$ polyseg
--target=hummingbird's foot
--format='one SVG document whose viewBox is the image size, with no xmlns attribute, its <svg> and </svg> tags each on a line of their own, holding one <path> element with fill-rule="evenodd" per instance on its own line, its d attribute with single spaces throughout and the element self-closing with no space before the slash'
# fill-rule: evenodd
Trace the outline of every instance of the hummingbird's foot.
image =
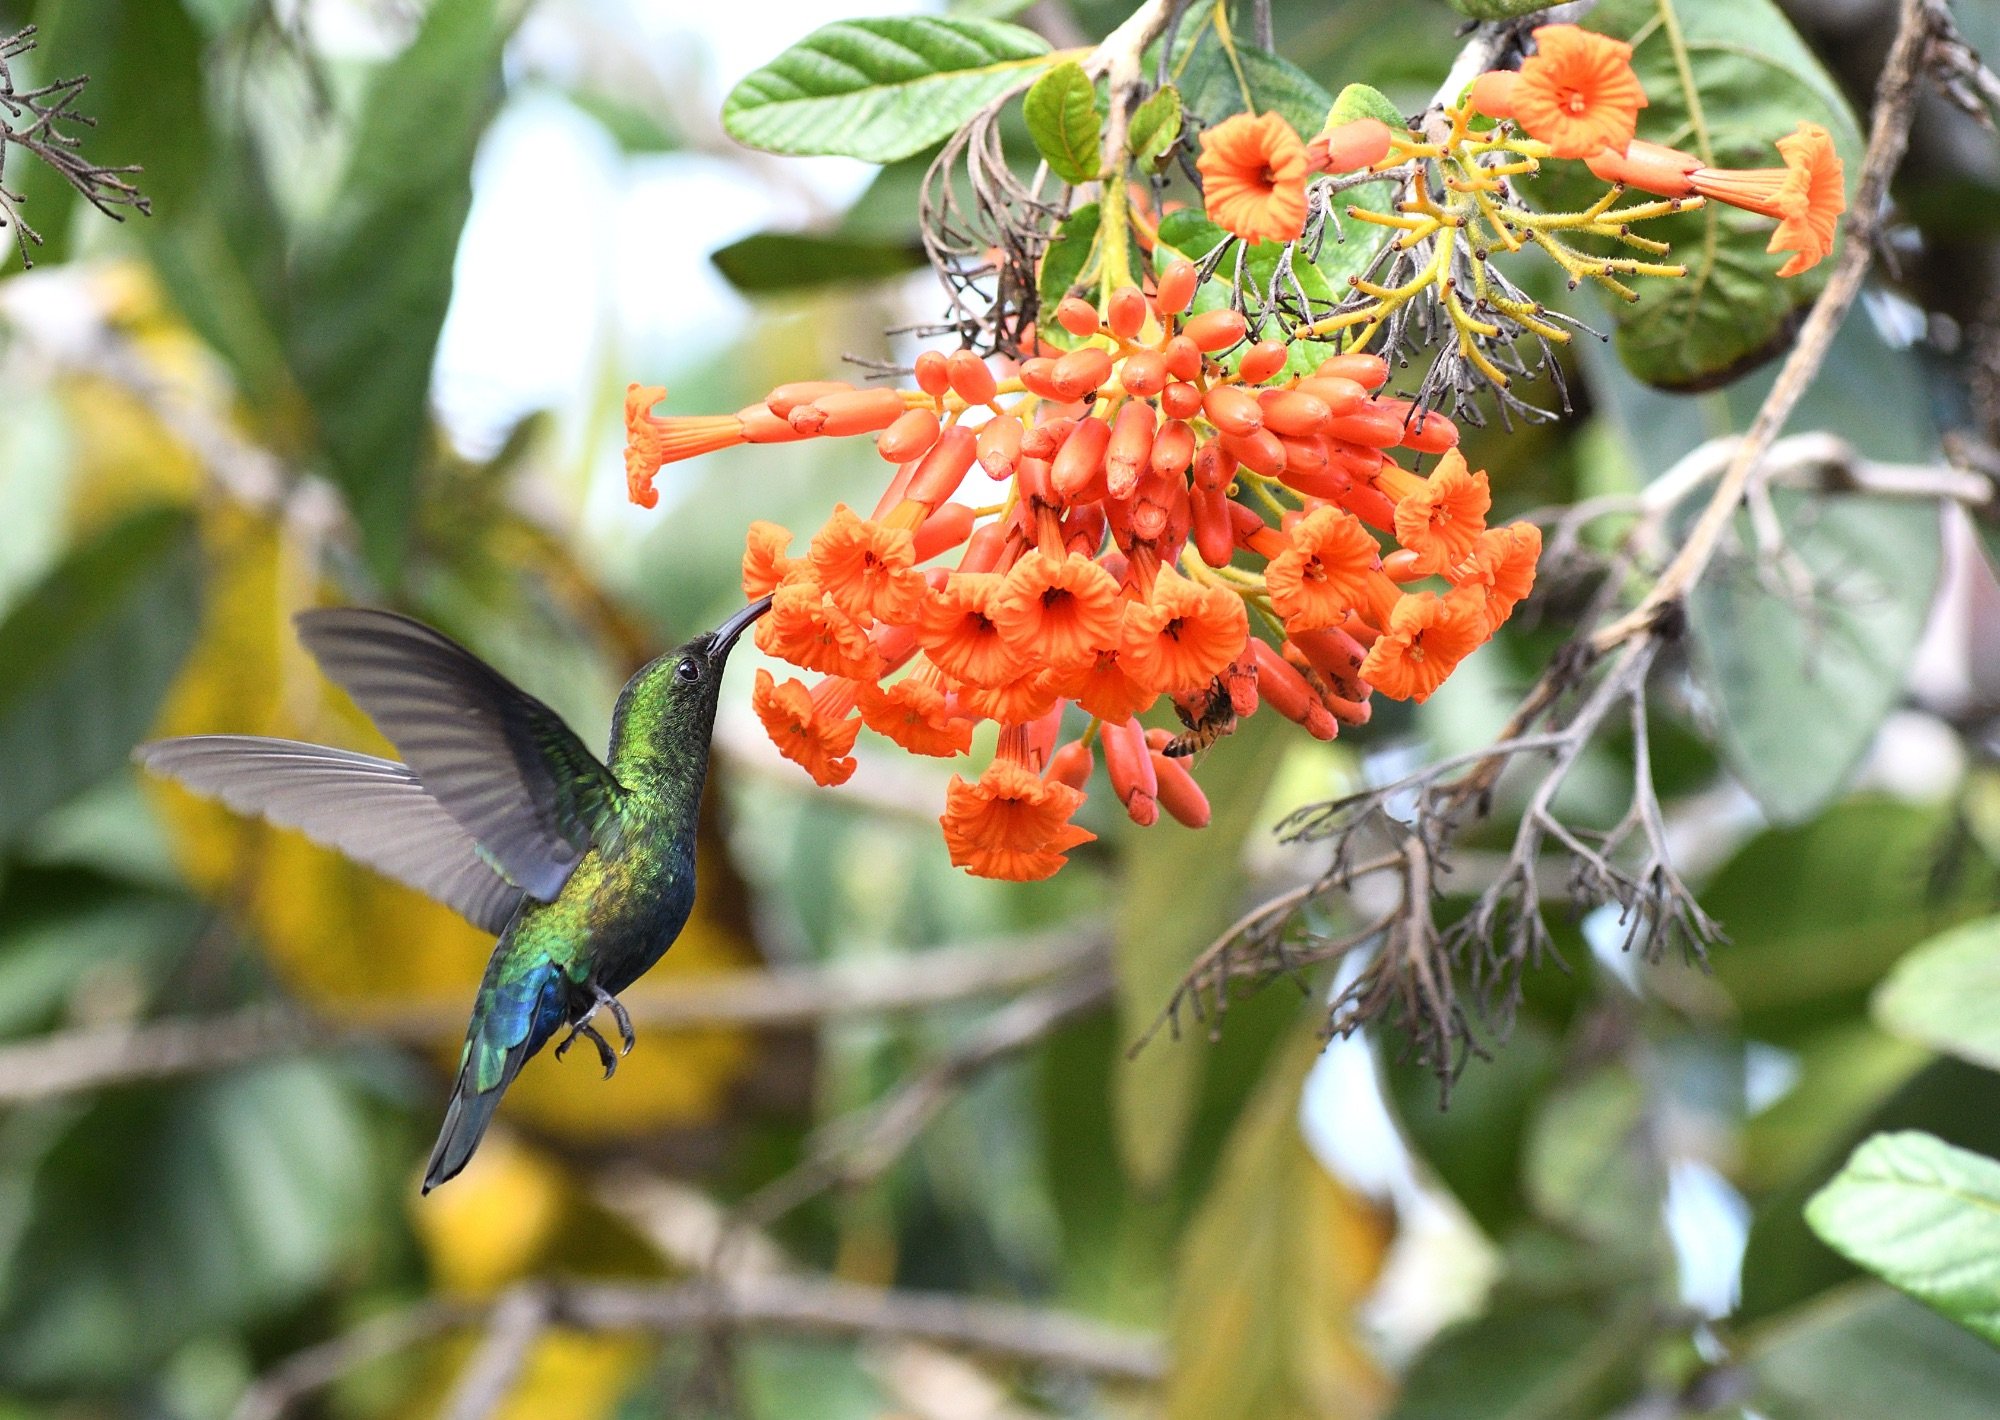
<svg viewBox="0 0 2000 1420">
<path fill-rule="evenodd" d="M 629 1055 L 637 1042 L 629 1013 L 617 997 L 606 991 L 599 985 L 592 983 L 592 990 L 596 999 L 591 1014 L 600 1006 L 608 1009 L 616 1022 L 621 1038 L 621 1055 Z"/>
<path fill-rule="evenodd" d="M 573 1026 L 570 1032 L 556 1048 L 555 1053 L 557 1060 L 561 1058 L 577 1036 L 581 1035 L 590 1040 L 596 1049 L 604 1072 L 603 1078 L 608 1079 L 616 1072 L 618 1058 L 607 1041 L 595 1029 L 586 1018 Z"/>
</svg>

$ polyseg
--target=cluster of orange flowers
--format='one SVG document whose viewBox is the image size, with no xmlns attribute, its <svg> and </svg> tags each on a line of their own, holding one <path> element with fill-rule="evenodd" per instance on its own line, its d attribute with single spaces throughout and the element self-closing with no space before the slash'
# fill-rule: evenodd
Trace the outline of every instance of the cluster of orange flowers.
<svg viewBox="0 0 2000 1420">
<path fill-rule="evenodd" d="M 1708 167 L 1699 156 L 1635 138 L 1639 110 L 1649 103 L 1631 63 L 1631 46 L 1569 23 L 1535 29 L 1536 51 L 1517 69 L 1479 74 L 1466 97 L 1471 112 L 1516 124 L 1532 141 L 1505 145 L 1525 157 L 1581 160 L 1602 180 L 1671 199 L 1705 198 L 1757 213 L 1778 222 L 1767 250 L 1793 253 L 1777 274 L 1786 278 L 1810 269 L 1831 252 L 1838 217 L 1845 209 L 1844 168 L 1825 128 L 1807 122 L 1776 143 L 1783 166 L 1743 170 Z M 1340 125 L 1306 144 L 1280 115 L 1238 115 L 1204 132 L 1199 162 L 1210 220 L 1248 241 L 1295 241 L 1303 232 L 1307 214 L 1306 185 L 1315 172 L 1345 172 L 1401 162 L 1428 152 L 1423 138 L 1368 117 Z"/>
<path fill-rule="evenodd" d="M 965 754 L 979 719 L 1002 726 L 995 758 L 977 780 L 952 779 L 941 822 L 953 862 L 979 875 L 1024 880 L 1050 876 L 1090 833 L 1072 823 L 1101 745 L 1112 790 L 1134 821 L 1207 822 L 1207 803 L 1185 766 L 1188 751 L 1266 703 L 1323 740 L 1368 718 L 1370 691 L 1422 701 L 1531 589 L 1541 538 L 1531 526 L 1487 528 L 1488 476 L 1467 469 L 1450 420 L 1380 394 L 1389 367 L 1373 354 L 1338 355 L 1308 375 L 1281 378 L 1289 348 L 1273 340 L 1247 344 L 1245 318 L 1229 308 L 1188 315 L 1199 273 L 1181 260 L 1162 273 L 1152 294 L 1122 287 L 1098 310 L 1072 297 L 1056 313 L 1078 347 L 1039 354 L 1001 372 L 970 351 L 924 353 L 915 364 L 916 389 L 860 388 L 834 381 L 787 385 L 735 416 L 662 418 L 649 412 L 664 391 L 634 386 L 627 396 L 628 476 L 633 499 L 650 507 L 662 464 L 726 446 L 869 433 L 896 472 L 867 518 L 842 505 L 797 556 L 789 530 L 761 521 L 750 529 L 742 568 L 746 596 L 775 596 L 755 638 L 764 652 L 822 677 L 812 685 L 759 672 L 752 703 L 776 745 L 823 785 L 844 782 L 862 726 L 920 755 Z M 1004 502 L 982 510 L 954 498 L 975 464 L 1007 485 Z M 1142 728 L 1138 718 L 1166 695 L 1190 733 Z M 1388 457 L 1395 447 L 1441 456 L 1427 478 Z M 1059 745 L 1068 704 L 1090 717 L 1082 735 Z M 1251 635 L 1253 610 L 1279 644 Z M 956 549 L 956 566 L 925 566 Z"/>
</svg>

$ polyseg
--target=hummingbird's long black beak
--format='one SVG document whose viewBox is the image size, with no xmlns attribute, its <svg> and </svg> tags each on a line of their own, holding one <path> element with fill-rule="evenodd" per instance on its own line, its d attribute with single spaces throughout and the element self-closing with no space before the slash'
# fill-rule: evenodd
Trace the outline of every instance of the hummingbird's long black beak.
<svg viewBox="0 0 2000 1420">
<path fill-rule="evenodd" d="M 719 656 L 726 656 L 743 633 L 758 619 L 771 609 L 773 601 L 772 595 L 766 595 L 747 605 L 720 624 L 712 634 L 713 643 L 712 654 Z"/>
</svg>

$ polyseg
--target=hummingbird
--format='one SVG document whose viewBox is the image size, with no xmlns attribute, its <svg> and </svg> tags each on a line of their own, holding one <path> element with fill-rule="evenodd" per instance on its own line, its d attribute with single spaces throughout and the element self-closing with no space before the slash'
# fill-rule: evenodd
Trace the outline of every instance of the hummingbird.
<svg viewBox="0 0 2000 1420">
<path fill-rule="evenodd" d="M 637 671 L 617 698 L 606 761 L 600 761 L 554 711 L 448 637 L 417 620 L 384 609 L 311 609 L 294 618 L 299 638 L 328 677 L 347 691 L 404 758 L 400 761 L 292 740 L 221 734 L 164 739 L 139 746 L 134 756 L 144 767 L 237 810 L 290 829 L 434 898 L 498 938 L 476 996 L 454 1085 L 423 1182 L 424 1194 L 457 1175 L 472 1155 L 521 1066 L 560 1032 L 557 1059 L 581 1036 L 594 1044 L 608 1079 L 636 1039 L 620 994 L 658 961 L 682 932 L 694 904 L 697 824 L 723 670 L 736 640 L 772 603 L 767 596 Z M 617 1024 L 619 1055 L 594 1025 L 601 1009 Z"/>
</svg>

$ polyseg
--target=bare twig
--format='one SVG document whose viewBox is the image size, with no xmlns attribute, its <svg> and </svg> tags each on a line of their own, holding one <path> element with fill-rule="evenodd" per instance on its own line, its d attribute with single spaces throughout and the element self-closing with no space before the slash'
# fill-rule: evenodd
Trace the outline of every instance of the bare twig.
<svg viewBox="0 0 2000 1420">
<path fill-rule="evenodd" d="M 89 79 L 86 74 L 62 78 L 33 89 L 18 88 L 9 64 L 35 48 L 37 30 L 31 25 L 0 39 L 0 227 L 11 223 L 24 267 L 33 266 L 31 248 L 44 238 L 21 216 L 22 194 L 5 187 L 6 158 L 17 147 L 54 170 L 72 188 L 101 213 L 122 222 L 124 208 L 150 215 L 151 204 L 128 178 L 140 170 L 136 165 L 104 166 L 85 158 L 80 150 L 83 137 L 73 129 L 93 127 L 96 120 L 75 110 Z"/>
<path fill-rule="evenodd" d="M 544 1286 L 529 1282 L 504 1293 L 487 1316 L 484 1337 L 459 1376 L 439 1420 L 484 1420 L 502 1407 L 513 1390 L 526 1363 L 531 1349 L 550 1324 L 552 1296 Z"/>
<path fill-rule="evenodd" d="M 1107 950 L 1100 932 L 1071 930 L 1001 948 L 972 946 L 938 949 L 863 963 L 739 972 L 679 980 L 632 996 L 628 1004 L 634 1022 L 657 1029 L 712 1025 L 775 1028 L 797 1026 L 848 1016 L 901 1012 L 1007 993 L 1044 981 L 1091 972 Z M 75 1030 L 0 1047 L 0 1104 L 48 1099 L 112 1085 L 213 1071 L 276 1055 L 384 1038 L 424 1046 L 463 1029 L 466 1001 L 411 1004 L 369 1015 L 328 1021 L 284 1006 L 258 1006 L 216 1016 Z"/>
<path fill-rule="evenodd" d="M 996 1301 L 874 1288 L 827 1278 L 775 1276 L 673 1284 L 549 1281 L 527 1283 L 490 1303 L 426 1303 L 293 1357 L 256 1383 L 238 1405 L 232 1420 L 278 1420 L 314 1393 L 358 1366 L 468 1325 L 496 1330 L 502 1317 L 518 1328 L 557 1329 L 588 1334 L 636 1334 L 670 1338 L 717 1327 L 844 1339 L 887 1338 L 918 1340 L 1005 1360 L 1122 1382 L 1155 1383 L 1164 1375 L 1165 1357 L 1157 1338 L 1067 1313 Z M 480 1378 L 469 1369 L 453 1402 L 505 1398 L 472 1391 L 469 1382 Z M 454 1420 L 492 1413 L 453 1408 Z M 502 1370 L 498 1357 L 488 1377 Z"/>
</svg>

